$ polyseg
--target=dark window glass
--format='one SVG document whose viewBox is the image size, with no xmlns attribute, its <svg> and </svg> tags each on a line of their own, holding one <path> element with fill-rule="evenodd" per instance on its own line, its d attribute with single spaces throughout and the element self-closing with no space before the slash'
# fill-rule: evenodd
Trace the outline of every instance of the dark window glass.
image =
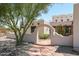
<svg viewBox="0 0 79 59">
<path fill-rule="evenodd" d="M 63 19 L 61 19 L 61 22 L 63 22 Z"/>
<path fill-rule="evenodd" d="M 57 18 L 55 21 L 57 22 Z"/>
<path fill-rule="evenodd" d="M 35 30 L 36 26 L 31 26 L 31 32 L 32 34 Z"/>
<path fill-rule="evenodd" d="M 69 21 L 69 19 L 66 20 Z"/>
</svg>

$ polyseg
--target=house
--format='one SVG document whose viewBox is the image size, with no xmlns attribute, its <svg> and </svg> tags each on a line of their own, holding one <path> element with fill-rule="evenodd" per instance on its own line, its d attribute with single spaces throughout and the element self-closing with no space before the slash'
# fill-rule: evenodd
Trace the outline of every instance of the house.
<svg viewBox="0 0 79 59">
<path fill-rule="evenodd" d="M 72 46 L 75 51 L 79 51 L 79 12 L 78 14 L 79 10 L 79 4 L 74 4 L 74 10 L 73 15 L 65 15 L 62 17 L 58 16 L 60 17 L 56 16 L 55 21 L 50 23 L 52 26 L 51 26 L 47 24 L 47 25 L 51 30 L 51 45 L 61 45 L 68 46 Z M 55 33 L 55 29 L 53 27 L 54 25 L 54 27 L 59 25 L 66 26 L 64 25 L 69 26 L 71 26 L 72 29 L 73 31 L 72 35 L 68 36 L 63 36 L 59 34 L 56 32 Z M 37 43 L 39 39 L 38 38 L 38 33 L 37 32 L 39 31 L 35 32 L 35 35 L 32 34 L 31 36 L 30 34 L 28 38 L 26 37 L 28 40 L 25 41 L 29 42 L 28 41 L 35 43 Z M 39 25 L 39 23 L 35 22 L 36 23 Z M 42 25 L 45 26 L 46 26 L 46 24 Z M 62 15 L 61 14 L 61 16 L 62 16 Z M 57 19 L 58 19 L 58 20 L 57 21 Z M 59 19 L 60 19 L 60 20 L 59 21 Z M 63 19 L 63 20 L 62 21 L 62 19 Z M 72 28 L 72 27 L 73 27 L 74 28 Z M 26 34 L 26 36 L 27 36 L 27 35 Z M 33 38 L 34 38 L 34 39 L 33 40 Z"/>
<path fill-rule="evenodd" d="M 66 35 L 68 35 L 72 34 L 72 29 L 73 25 L 72 27 L 73 21 L 73 15 L 72 14 L 69 14 L 65 15 L 61 15 L 53 16 L 52 18 L 52 22 L 49 23 L 53 26 L 51 27 L 54 27 L 57 32 L 58 30 L 57 31 L 58 26 L 62 26 L 60 30 L 61 30 L 63 33 L 65 30 Z M 63 30 L 64 30 L 64 31 L 63 31 Z"/>
<path fill-rule="evenodd" d="M 47 27 L 41 27 L 38 25 L 44 24 L 48 24 L 48 22 L 45 22 L 45 21 L 41 19 L 42 20 L 37 20 L 33 21 L 33 24 L 32 22 L 31 26 L 27 31 L 27 33 L 33 33 L 35 30 L 37 26 L 38 28 L 38 30 L 40 35 L 43 34 L 49 34 L 49 28 Z"/>
</svg>

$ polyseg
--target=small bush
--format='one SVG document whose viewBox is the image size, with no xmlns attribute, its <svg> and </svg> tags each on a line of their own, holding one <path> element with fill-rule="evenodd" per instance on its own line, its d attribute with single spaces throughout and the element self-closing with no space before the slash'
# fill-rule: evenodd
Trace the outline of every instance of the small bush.
<svg viewBox="0 0 79 59">
<path fill-rule="evenodd" d="M 49 34 L 42 34 L 38 36 L 40 37 L 38 38 L 43 39 L 47 39 L 49 36 Z"/>
<path fill-rule="evenodd" d="M 73 29 L 70 30 L 68 26 L 64 26 L 60 25 L 59 26 L 55 26 L 57 27 L 55 28 L 57 33 L 61 34 L 65 36 L 67 36 L 71 35 L 71 30 Z"/>
</svg>

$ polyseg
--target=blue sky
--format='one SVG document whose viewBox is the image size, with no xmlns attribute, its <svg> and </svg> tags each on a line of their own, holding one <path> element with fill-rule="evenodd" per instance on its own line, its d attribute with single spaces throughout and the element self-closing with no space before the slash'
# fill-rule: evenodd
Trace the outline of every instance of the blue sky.
<svg viewBox="0 0 79 59">
<path fill-rule="evenodd" d="M 44 14 L 43 14 L 39 17 L 37 18 L 40 19 L 44 19 L 46 21 L 50 22 L 51 21 L 53 16 L 57 15 L 66 14 L 72 14 L 73 12 L 73 4 L 71 3 L 65 3 L 61 4 L 63 3 L 59 4 L 58 3 L 56 4 L 52 4 L 52 6 L 48 7 L 48 12 Z"/>
</svg>

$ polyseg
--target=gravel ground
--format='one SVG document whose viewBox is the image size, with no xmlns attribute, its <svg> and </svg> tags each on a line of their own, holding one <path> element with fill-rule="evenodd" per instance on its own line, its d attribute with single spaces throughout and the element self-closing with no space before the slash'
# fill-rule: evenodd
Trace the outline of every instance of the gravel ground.
<svg viewBox="0 0 79 59">
<path fill-rule="evenodd" d="M 73 51 L 73 48 L 72 47 L 62 46 L 51 46 L 41 45 L 37 45 L 29 43 L 24 42 L 24 44 L 19 46 L 15 47 L 15 40 L 7 38 L 6 37 L 5 35 L 4 37 L 0 37 L 0 56 L 78 56 L 79 54 L 78 52 Z"/>
</svg>

